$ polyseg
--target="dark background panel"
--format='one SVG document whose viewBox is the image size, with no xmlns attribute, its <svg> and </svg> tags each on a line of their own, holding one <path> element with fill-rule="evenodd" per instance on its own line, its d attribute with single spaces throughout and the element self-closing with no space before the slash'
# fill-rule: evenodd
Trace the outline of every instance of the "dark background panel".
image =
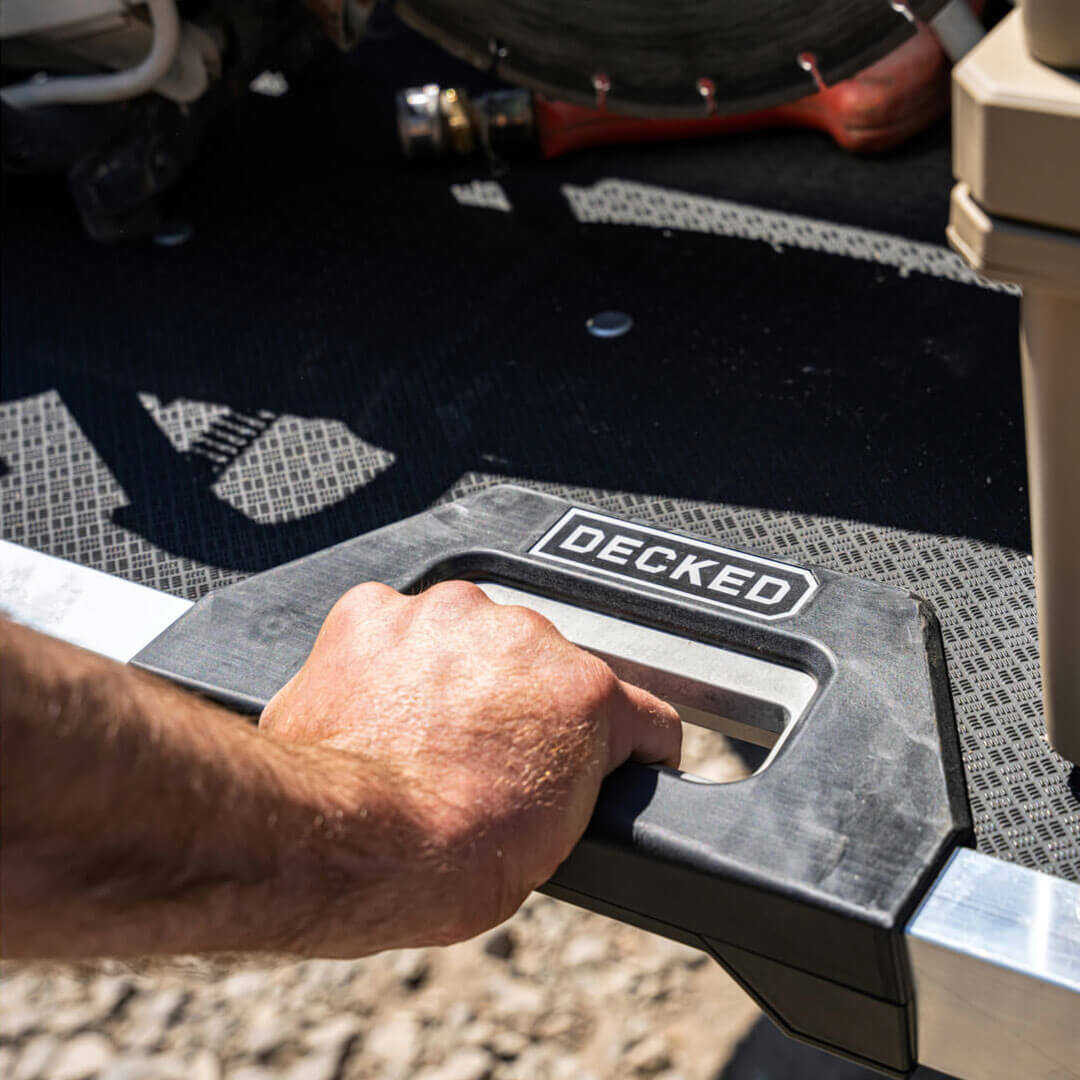
<svg viewBox="0 0 1080 1080">
<path fill-rule="evenodd" d="M 550 162 L 517 162 L 500 178 L 514 213 L 458 206 L 449 184 L 491 176 L 484 160 L 409 164 L 397 152 L 391 101 L 396 87 L 435 78 L 482 87 L 487 79 L 381 16 L 371 39 L 349 58 L 330 57 L 278 100 L 250 96 L 208 129 L 200 156 L 167 208 L 194 224 L 194 238 L 183 248 L 98 247 L 82 236 L 61 180 L 5 180 L 0 337 L 5 397 L 56 386 L 113 467 L 128 474 L 136 524 L 165 546 L 217 564 L 252 569 L 421 508 L 466 469 L 478 468 L 531 478 L 847 517 L 1028 546 L 1014 297 L 890 267 L 746 240 L 574 221 L 559 187 L 617 177 L 942 242 L 950 181 L 947 128 L 943 123 L 893 155 L 853 158 L 820 134 L 776 132 L 703 142 L 588 152 Z M 135 390 L 305 415 L 337 417 L 400 459 L 377 490 L 316 516 L 251 557 L 217 532 L 179 537 L 177 519 L 216 513 L 204 485 L 138 418 Z M 609 307 L 631 313 L 636 328 L 615 341 L 596 341 L 583 330 L 586 317 Z M 171 477 L 170 514 L 160 514 L 162 477 Z"/>
</svg>

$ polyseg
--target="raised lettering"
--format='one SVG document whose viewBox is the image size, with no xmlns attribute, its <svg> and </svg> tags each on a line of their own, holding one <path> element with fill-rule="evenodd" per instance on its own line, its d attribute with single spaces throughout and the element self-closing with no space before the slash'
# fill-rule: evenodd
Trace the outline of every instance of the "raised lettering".
<svg viewBox="0 0 1080 1080">
<path fill-rule="evenodd" d="M 700 575 L 702 569 L 717 565 L 716 560 L 702 559 L 697 559 L 692 555 L 687 555 L 676 569 L 671 574 L 672 581 L 685 577 L 694 585 L 699 586 L 703 585 Z"/>
<path fill-rule="evenodd" d="M 619 565 L 625 565 L 628 557 L 632 555 L 636 549 L 642 546 L 643 541 L 622 535 L 615 534 L 598 554 L 596 558 Z"/>
<path fill-rule="evenodd" d="M 819 585 L 808 570 L 703 541 L 697 541 L 576 508 L 569 511 L 530 548 L 531 555 L 569 562 L 629 581 L 693 597 L 712 606 L 744 611 L 765 620 L 779 619 L 800 609 L 815 593 Z"/>
<path fill-rule="evenodd" d="M 780 602 L 790 591 L 790 583 L 782 579 L 764 574 L 746 594 L 746 599 L 765 605 L 774 605 Z M 775 592 L 768 596 L 763 595 L 763 590 L 769 585 L 777 587 Z"/>
<path fill-rule="evenodd" d="M 677 558 L 677 553 L 669 547 L 655 545 L 644 550 L 635 561 L 635 567 L 649 574 L 659 573 L 667 569 L 668 565 Z M 651 561 L 653 554 L 664 556 L 667 561 L 658 563 Z"/>
<path fill-rule="evenodd" d="M 755 572 L 747 569 L 730 564 L 726 564 L 721 570 L 709 583 L 707 587 L 711 590 L 733 596 L 738 596 L 748 580 L 754 577 Z"/>
<path fill-rule="evenodd" d="M 559 547 L 580 554 L 590 553 L 604 538 L 604 534 L 601 530 L 584 525 L 579 525 L 570 536 L 563 540 Z M 578 538 L 585 538 L 583 544 Z"/>
</svg>

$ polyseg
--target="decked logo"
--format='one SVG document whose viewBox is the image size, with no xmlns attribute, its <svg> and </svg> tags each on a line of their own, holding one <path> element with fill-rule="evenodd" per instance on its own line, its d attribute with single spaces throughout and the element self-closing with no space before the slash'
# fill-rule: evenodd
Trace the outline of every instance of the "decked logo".
<svg viewBox="0 0 1080 1080">
<path fill-rule="evenodd" d="M 645 585 L 663 592 L 686 595 L 708 603 L 771 620 L 795 614 L 811 597 L 819 585 L 811 572 L 806 569 L 575 508 L 568 511 L 530 550 L 530 554 Z"/>
</svg>

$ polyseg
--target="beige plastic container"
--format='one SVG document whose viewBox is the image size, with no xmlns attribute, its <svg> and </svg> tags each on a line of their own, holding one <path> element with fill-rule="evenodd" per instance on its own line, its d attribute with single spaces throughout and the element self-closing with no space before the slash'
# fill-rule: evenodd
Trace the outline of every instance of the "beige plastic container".
<svg viewBox="0 0 1080 1080">
<path fill-rule="evenodd" d="M 1080 764 L 1080 76 L 1056 70 L 1045 62 L 1080 67 L 1080 0 L 1026 0 L 1023 11 L 1011 14 L 956 66 L 953 76 L 953 167 L 959 182 L 952 193 L 949 240 L 974 268 L 990 278 L 1018 283 L 1023 289 L 1020 344 L 1044 702 L 1049 743 L 1064 757 Z"/>
</svg>

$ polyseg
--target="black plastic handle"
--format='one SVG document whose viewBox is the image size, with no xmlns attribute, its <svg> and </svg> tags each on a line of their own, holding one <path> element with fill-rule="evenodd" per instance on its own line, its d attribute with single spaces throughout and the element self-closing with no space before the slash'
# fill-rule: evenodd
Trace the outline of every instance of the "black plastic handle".
<svg viewBox="0 0 1080 1080">
<path fill-rule="evenodd" d="M 523 488 L 493 488 L 243 581 L 204 599 L 138 656 L 134 662 L 239 708 L 255 711 L 300 667 L 333 601 L 358 581 L 378 580 L 407 591 L 450 577 L 503 582 L 599 612 L 804 669 L 818 679 L 818 694 L 764 771 L 725 786 L 690 783 L 672 772 L 627 764 L 607 780 L 585 838 L 545 888 L 556 896 L 708 950 L 722 962 L 789 1032 L 886 1071 L 902 1074 L 914 1067 L 910 982 L 901 939 L 905 922 L 950 850 L 971 831 L 938 625 L 927 604 L 905 592 L 819 568 L 810 569 L 614 517 Z"/>
</svg>

